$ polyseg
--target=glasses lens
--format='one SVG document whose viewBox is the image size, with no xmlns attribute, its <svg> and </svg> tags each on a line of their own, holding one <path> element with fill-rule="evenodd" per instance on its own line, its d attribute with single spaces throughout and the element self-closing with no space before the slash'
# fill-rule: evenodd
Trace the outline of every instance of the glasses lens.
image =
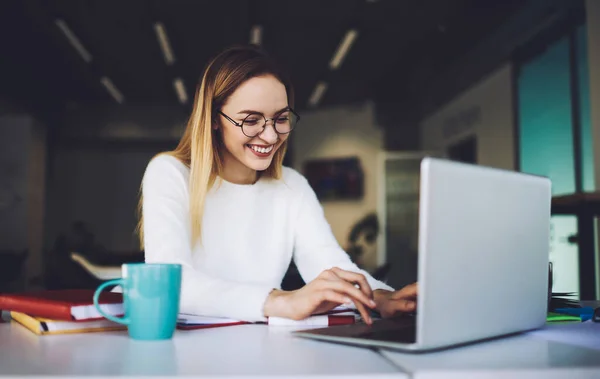
<svg viewBox="0 0 600 379">
<path fill-rule="evenodd" d="M 247 136 L 253 137 L 257 135 L 262 132 L 265 123 L 265 119 L 261 115 L 257 114 L 249 114 L 244 120 L 242 124 L 243 133 Z"/>
<path fill-rule="evenodd" d="M 294 129 L 297 122 L 298 118 L 297 114 L 290 110 L 286 110 L 274 118 L 274 124 L 276 128 L 277 132 L 284 134 L 289 132 Z"/>
<path fill-rule="evenodd" d="M 286 134 L 293 130 L 298 120 L 298 115 L 291 110 L 287 110 L 273 117 L 273 124 L 277 132 L 281 134 Z M 265 118 L 260 114 L 251 114 L 246 117 L 242 123 L 243 132 L 246 136 L 253 137 L 259 134 L 264 130 L 265 124 Z"/>
</svg>

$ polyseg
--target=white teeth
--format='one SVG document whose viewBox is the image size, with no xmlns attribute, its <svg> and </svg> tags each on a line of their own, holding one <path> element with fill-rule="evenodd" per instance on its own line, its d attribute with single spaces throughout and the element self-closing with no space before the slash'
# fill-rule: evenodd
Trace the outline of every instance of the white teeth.
<svg viewBox="0 0 600 379">
<path fill-rule="evenodd" d="M 265 154 L 265 153 L 269 153 L 273 149 L 273 145 L 270 146 L 266 148 L 260 147 L 254 145 L 250 145 L 250 148 L 257 152 Z"/>
</svg>

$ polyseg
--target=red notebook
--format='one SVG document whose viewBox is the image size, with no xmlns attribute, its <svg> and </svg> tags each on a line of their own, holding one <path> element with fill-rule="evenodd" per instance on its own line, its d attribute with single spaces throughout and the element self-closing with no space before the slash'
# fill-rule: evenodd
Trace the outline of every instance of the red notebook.
<svg viewBox="0 0 600 379">
<path fill-rule="evenodd" d="M 54 320 L 74 321 L 93 320 L 103 318 L 93 304 L 93 298 L 94 290 L 80 289 L 74 289 L 72 290 L 46 290 L 33 292 L 13 293 L 0 294 L 0 310 L 21 312 L 33 316 L 46 318 Z M 102 308 L 107 314 L 119 316 L 124 314 L 122 293 L 103 292 L 98 300 Z"/>
</svg>

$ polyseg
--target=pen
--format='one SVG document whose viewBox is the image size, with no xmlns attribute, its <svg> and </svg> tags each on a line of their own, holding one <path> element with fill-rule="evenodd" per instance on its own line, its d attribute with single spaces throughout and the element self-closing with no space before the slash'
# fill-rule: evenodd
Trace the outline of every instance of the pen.
<svg viewBox="0 0 600 379">
<path fill-rule="evenodd" d="M 302 320 L 294 320 L 286 318 L 276 317 L 268 317 L 268 325 L 275 326 L 325 326 L 344 325 L 351 324 L 355 323 L 355 316 L 353 315 L 327 316 L 329 315 L 320 315 L 316 316 L 311 316 Z"/>
</svg>

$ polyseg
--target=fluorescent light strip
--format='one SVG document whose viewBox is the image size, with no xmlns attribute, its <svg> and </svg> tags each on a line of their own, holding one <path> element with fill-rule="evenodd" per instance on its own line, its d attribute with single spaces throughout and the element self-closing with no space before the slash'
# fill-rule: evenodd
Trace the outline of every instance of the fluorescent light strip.
<svg viewBox="0 0 600 379">
<path fill-rule="evenodd" d="M 179 100 L 182 104 L 186 104 L 188 100 L 188 98 L 183 81 L 181 78 L 176 78 L 173 82 L 173 84 Z"/>
<path fill-rule="evenodd" d="M 345 35 L 338 47 L 334 55 L 331 60 L 329 65 L 331 70 L 336 70 L 342 63 L 347 54 L 352 46 L 352 45 L 358 36 L 358 31 L 355 29 L 350 29 Z"/>
<path fill-rule="evenodd" d="M 263 32 L 262 26 L 258 25 L 256 25 L 252 27 L 250 34 L 250 43 L 253 44 L 258 45 L 260 46 L 262 42 L 262 30 Z"/>
<path fill-rule="evenodd" d="M 64 20 L 60 19 L 56 19 L 55 23 L 59 29 L 63 32 L 69 42 L 78 53 L 82 57 L 85 62 L 90 63 L 92 60 L 92 56 L 87 49 L 86 49 L 78 38 L 69 27 Z"/>
<path fill-rule="evenodd" d="M 154 23 L 154 28 L 157 35 L 157 39 L 162 51 L 165 61 L 168 65 L 172 65 L 175 61 L 175 59 L 164 25 L 160 22 Z"/>
<path fill-rule="evenodd" d="M 122 94 L 108 77 L 105 76 L 100 79 L 101 83 L 115 100 L 117 103 L 122 104 L 124 101 L 124 97 Z"/>
<path fill-rule="evenodd" d="M 328 84 L 325 82 L 318 82 L 313 91 L 308 101 L 309 106 L 313 107 L 317 106 L 328 87 Z"/>
</svg>

